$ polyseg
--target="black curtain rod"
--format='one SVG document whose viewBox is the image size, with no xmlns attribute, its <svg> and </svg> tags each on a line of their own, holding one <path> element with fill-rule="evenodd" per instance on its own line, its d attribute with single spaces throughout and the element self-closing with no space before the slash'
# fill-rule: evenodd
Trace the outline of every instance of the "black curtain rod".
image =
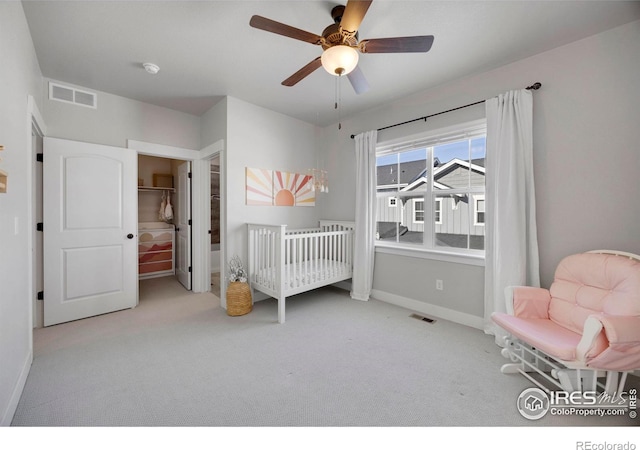
<svg viewBox="0 0 640 450">
<path fill-rule="evenodd" d="M 421 117 L 403 122 L 387 126 L 377 129 L 377 131 L 381 131 L 387 129 L 395 127 L 422 120 L 426 121 L 428 118 L 443 114 L 473 106 L 484 103 L 486 101 L 484 100 L 458 107 L 437 113 Z M 542 85 L 538 81 L 525 89 L 529 90 L 538 90 Z M 352 139 L 356 136 L 352 134 L 351 137 Z"/>
</svg>

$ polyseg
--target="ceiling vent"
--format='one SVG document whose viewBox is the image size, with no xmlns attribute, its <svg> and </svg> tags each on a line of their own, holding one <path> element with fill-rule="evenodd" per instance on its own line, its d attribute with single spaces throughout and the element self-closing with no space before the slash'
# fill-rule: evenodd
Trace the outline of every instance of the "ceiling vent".
<svg viewBox="0 0 640 450">
<path fill-rule="evenodd" d="M 97 97 L 96 93 L 85 91 L 51 82 L 49 84 L 49 99 L 91 108 L 96 109 L 97 107 Z"/>
</svg>

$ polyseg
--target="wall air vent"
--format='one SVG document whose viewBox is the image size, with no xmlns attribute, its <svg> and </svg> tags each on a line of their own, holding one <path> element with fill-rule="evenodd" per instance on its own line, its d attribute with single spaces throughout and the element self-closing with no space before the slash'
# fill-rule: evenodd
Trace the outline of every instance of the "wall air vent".
<svg viewBox="0 0 640 450">
<path fill-rule="evenodd" d="M 96 109 L 97 107 L 97 97 L 96 93 L 85 91 L 51 82 L 49 84 L 49 99 L 91 108 Z"/>
</svg>

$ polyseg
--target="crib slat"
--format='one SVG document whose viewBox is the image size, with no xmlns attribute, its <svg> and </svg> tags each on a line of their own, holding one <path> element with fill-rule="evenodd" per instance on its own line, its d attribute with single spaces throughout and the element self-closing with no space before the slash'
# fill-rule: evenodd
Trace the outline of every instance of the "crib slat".
<svg viewBox="0 0 640 450">
<path fill-rule="evenodd" d="M 248 252 L 249 280 L 253 287 L 278 299 L 278 322 L 284 322 L 284 306 L 287 295 L 291 295 L 349 278 L 352 272 L 354 231 L 352 223 L 321 223 L 320 228 L 287 231 L 285 224 L 280 226 L 249 224 L 248 233 Z"/>
</svg>

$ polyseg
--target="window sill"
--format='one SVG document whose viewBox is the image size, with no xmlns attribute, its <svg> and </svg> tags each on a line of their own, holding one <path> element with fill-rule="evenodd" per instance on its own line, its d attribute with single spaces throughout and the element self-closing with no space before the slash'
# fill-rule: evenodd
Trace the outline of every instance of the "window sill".
<svg viewBox="0 0 640 450">
<path fill-rule="evenodd" d="M 485 266 L 485 258 L 483 254 L 477 253 L 467 253 L 451 252 L 444 250 L 426 249 L 409 246 L 400 246 L 396 244 L 392 245 L 376 242 L 375 247 L 375 253 L 381 253 L 423 259 L 435 260 L 460 264 L 479 266 Z"/>
</svg>

